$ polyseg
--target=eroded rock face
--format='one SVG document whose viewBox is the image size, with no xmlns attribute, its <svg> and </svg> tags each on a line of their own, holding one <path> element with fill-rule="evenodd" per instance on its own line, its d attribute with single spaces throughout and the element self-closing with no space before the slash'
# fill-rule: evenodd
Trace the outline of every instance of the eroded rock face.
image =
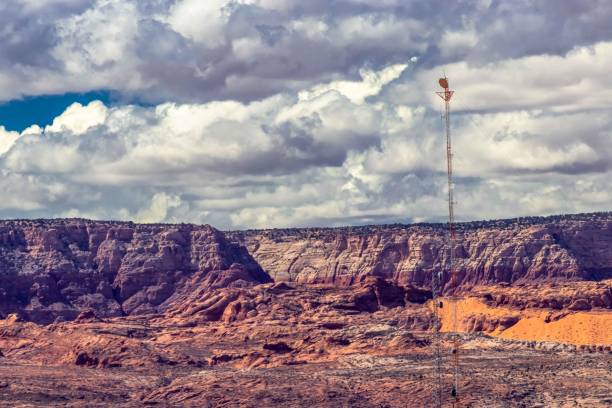
<svg viewBox="0 0 612 408">
<path fill-rule="evenodd" d="M 0 223 L 0 314 L 17 313 L 34 322 L 49 323 L 55 320 L 72 320 L 85 310 L 93 310 L 96 316 L 103 317 L 160 312 L 196 296 L 205 296 L 208 290 L 226 287 L 242 287 L 271 281 L 269 277 L 250 256 L 245 248 L 227 241 L 223 233 L 209 226 L 177 225 L 145 225 L 77 220 L 57 220 L 53 221 L 8 221 Z"/>
<path fill-rule="evenodd" d="M 319 283 L 332 284 L 338 287 L 360 284 L 377 277 L 379 284 L 364 288 L 354 303 L 366 311 L 382 305 L 425 301 L 433 271 L 446 268 L 449 252 L 444 246 L 445 230 L 443 225 L 381 226 L 328 229 L 302 229 L 232 232 L 229 237 L 209 226 L 179 225 L 140 225 L 129 223 L 74 220 L 8 221 L 0 222 L 0 318 L 10 313 L 17 313 L 27 320 L 43 323 L 74 319 L 82 312 L 91 310 L 99 317 L 160 313 L 193 307 L 208 301 L 211 291 L 222 288 L 243 288 L 258 283 L 271 282 L 270 275 L 278 282 Z M 460 243 L 453 250 L 457 260 L 454 274 L 444 273 L 443 288 L 448 293 L 458 288 L 465 291 L 491 284 L 510 284 L 514 286 L 541 281 L 603 280 L 612 276 L 612 213 L 459 224 Z M 587 310 L 591 307 L 609 307 L 610 293 L 598 292 L 587 297 L 543 298 L 541 307 Z M 248 303 L 233 303 L 231 315 L 247 315 L 250 307 Z M 390 280 L 402 289 L 387 288 L 380 279 Z M 213 306 L 210 318 L 221 319 L 225 309 L 217 316 Z"/>
<path fill-rule="evenodd" d="M 395 225 L 324 229 L 294 229 L 249 231 L 229 233 L 231 239 L 245 244 L 255 259 L 277 281 L 291 281 L 309 283 L 332 283 L 338 285 L 351 285 L 367 276 L 377 276 L 400 283 L 426 287 L 430 286 L 432 271 L 446 268 L 450 252 L 444 246 L 446 231 L 443 224 L 409 226 Z M 482 284 L 529 282 L 543 280 L 599 280 L 612 277 L 612 213 L 593 214 L 467 223 L 458 225 L 459 243 L 453 249 L 456 261 L 456 269 L 453 275 L 445 273 L 443 281 L 444 288 L 447 292 L 456 287 L 467 288 Z"/>
</svg>

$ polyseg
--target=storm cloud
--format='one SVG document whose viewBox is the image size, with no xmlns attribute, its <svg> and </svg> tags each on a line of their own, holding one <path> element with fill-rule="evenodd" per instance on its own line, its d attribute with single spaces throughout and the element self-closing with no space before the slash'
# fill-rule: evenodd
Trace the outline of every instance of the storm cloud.
<svg viewBox="0 0 612 408">
<path fill-rule="evenodd" d="M 65 0 L 43 1 L 17 0 L 0 6 L 4 29 L 0 35 L 0 53 L 4 61 L 0 99 L 8 100 L 20 96 L 97 89 L 113 89 L 130 98 L 156 103 L 168 101 L 197 102 L 224 99 L 251 101 L 282 92 L 295 91 L 320 83 L 340 78 L 358 79 L 360 69 L 365 66 L 374 69 L 407 61 L 417 55 L 420 67 L 427 68 L 457 62 L 480 65 L 502 60 L 534 55 L 564 55 L 573 48 L 610 40 L 612 7 L 607 1 L 525 1 L 502 2 L 481 0 L 467 1 L 372 1 L 350 0 L 321 1 L 273 0 L 195 0 L 169 1 Z"/>
<path fill-rule="evenodd" d="M 0 186 L 6 198 L 0 205 L 0 217 L 78 217 L 209 223 L 226 228 L 332 225 L 444 219 L 445 155 L 440 101 L 435 94 L 437 78 L 445 72 L 456 90 L 452 118 L 460 220 L 524 215 L 609 210 L 612 199 L 612 94 L 609 67 L 612 62 L 612 7 L 606 1 L 439 1 L 367 0 L 307 1 L 271 0 L 209 1 L 22 0 L 0 7 L 4 29 L 0 33 L 0 101 L 46 94 L 111 90 L 119 97 L 117 103 L 74 104 L 45 128 L 34 125 L 20 133 L 0 129 Z"/>
</svg>

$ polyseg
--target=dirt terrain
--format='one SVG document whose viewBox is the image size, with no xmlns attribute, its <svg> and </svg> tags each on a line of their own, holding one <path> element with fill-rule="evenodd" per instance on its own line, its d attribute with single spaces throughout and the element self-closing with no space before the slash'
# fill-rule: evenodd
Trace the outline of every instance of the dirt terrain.
<svg viewBox="0 0 612 408">
<path fill-rule="evenodd" d="M 219 300 L 213 304 L 204 300 L 169 315 L 99 318 L 86 312 L 73 321 L 44 325 L 21 321 L 15 314 L 0 322 L 0 406 L 135 406 L 252 407 L 272 406 L 319 407 L 415 407 L 431 405 L 436 384 L 433 377 L 429 301 L 416 292 L 379 280 L 373 279 L 351 288 L 311 285 L 265 284 L 246 289 L 219 289 L 215 293 Z M 491 324 L 476 332 L 462 334 L 459 355 L 461 375 L 457 406 L 486 407 L 605 407 L 612 403 L 612 357 L 607 326 L 592 324 L 595 339 L 603 339 L 608 343 L 590 346 L 504 338 L 504 333 L 521 324 L 522 318 L 507 328 L 508 322 Z M 443 394 L 446 406 L 452 406 L 450 344 L 448 335 L 443 336 L 443 351 L 445 356 Z M 465 301 L 486 305 L 477 311 L 494 320 L 513 308 L 506 306 L 498 307 L 473 298 Z M 567 316 L 580 316 L 583 321 L 610 313 L 603 310 L 567 311 Z M 526 309 L 527 315 L 549 312 L 543 309 Z M 463 328 L 469 327 L 469 319 L 462 316 Z M 451 309 L 451 302 L 445 299 L 447 311 Z"/>
</svg>

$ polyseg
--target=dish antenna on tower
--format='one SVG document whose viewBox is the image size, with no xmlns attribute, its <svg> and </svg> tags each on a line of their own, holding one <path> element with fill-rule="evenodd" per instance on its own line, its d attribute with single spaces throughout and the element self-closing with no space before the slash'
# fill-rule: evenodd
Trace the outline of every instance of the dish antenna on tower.
<svg viewBox="0 0 612 408">
<path fill-rule="evenodd" d="M 444 92 L 436 92 L 436 94 L 442 98 L 445 101 L 446 105 L 446 111 L 447 115 L 449 113 L 448 108 L 449 108 L 448 103 L 455 92 L 449 89 L 449 84 L 447 76 L 442 78 L 440 78 L 438 82 L 441 87 L 444 88 Z M 448 124 L 447 122 L 447 126 L 448 128 Z"/>
</svg>

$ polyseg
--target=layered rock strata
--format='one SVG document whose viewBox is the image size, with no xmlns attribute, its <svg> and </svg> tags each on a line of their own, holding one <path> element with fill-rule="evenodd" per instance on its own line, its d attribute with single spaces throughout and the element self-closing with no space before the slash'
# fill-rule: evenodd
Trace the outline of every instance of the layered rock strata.
<svg viewBox="0 0 612 408">
<path fill-rule="evenodd" d="M 306 283 L 328 283 L 338 285 L 352 285 L 367 276 L 377 276 L 400 283 L 426 287 L 430 285 L 432 271 L 447 269 L 449 255 L 444 224 L 421 224 L 330 228 L 255 230 L 228 233 L 231 239 L 246 246 L 253 257 L 276 281 L 292 281 Z M 600 213 L 565 216 L 523 218 L 519 219 L 457 224 L 457 242 L 453 249 L 456 262 L 453 274 L 445 272 L 442 286 L 447 292 L 457 287 L 465 289 L 484 284 L 511 284 L 537 281 L 600 280 L 612 277 L 612 213 Z"/>
<path fill-rule="evenodd" d="M 97 316 L 103 317 L 162 312 L 190 300 L 195 296 L 203 296 L 209 290 L 224 287 L 242 287 L 257 283 L 271 282 L 270 278 L 252 258 L 244 247 L 227 241 L 223 233 L 209 226 L 177 225 L 140 225 L 129 223 L 103 222 L 76 220 L 56 220 L 52 221 L 6 221 L 0 223 L 0 316 L 16 312 L 32 322 L 49 323 L 57 319 L 73 319 L 82 311 L 93 310 Z"/>
<path fill-rule="evenodd" d="M 81 312 L 91 310 L 100 317 L 167 312 L 186 308 L 209 298 L 211 289 L 230 287 L 243 287 L 274 280 L 347 286 L 363 282 L 372 277 L 383 278 L 414 291 L 428 289 L 433 271 L 446 270 L 449 252 L 445 244 L 445 230 L 443 224 L 399 225 L 322 229 L 298 229 L 230 232 L 225 234 L 209 226 L 179 225 L 150 225 L 70 219 L 65 220 L 0 221 L 0 318 L 14 312 L 34 322 L 49 323 L 59 319 L 73 319 Z M 446 293 L 458 288 L 466 291 L 486 285 L 511 284 L 515 287 L 532 282 L 564 282 L 580 280 L 601 280 L 612 277 L 612 213 L 537 218 L 458 224 L 459 241 L 453 249 L 457 262 L 454 274 L 444 273 L 443 285 Z M 572 305 L 547 303 L 547 307 L 571 307 L 575 309 L 591 307 L 609 307 L 610 296 L 604 293 Z"/>
</svg>

